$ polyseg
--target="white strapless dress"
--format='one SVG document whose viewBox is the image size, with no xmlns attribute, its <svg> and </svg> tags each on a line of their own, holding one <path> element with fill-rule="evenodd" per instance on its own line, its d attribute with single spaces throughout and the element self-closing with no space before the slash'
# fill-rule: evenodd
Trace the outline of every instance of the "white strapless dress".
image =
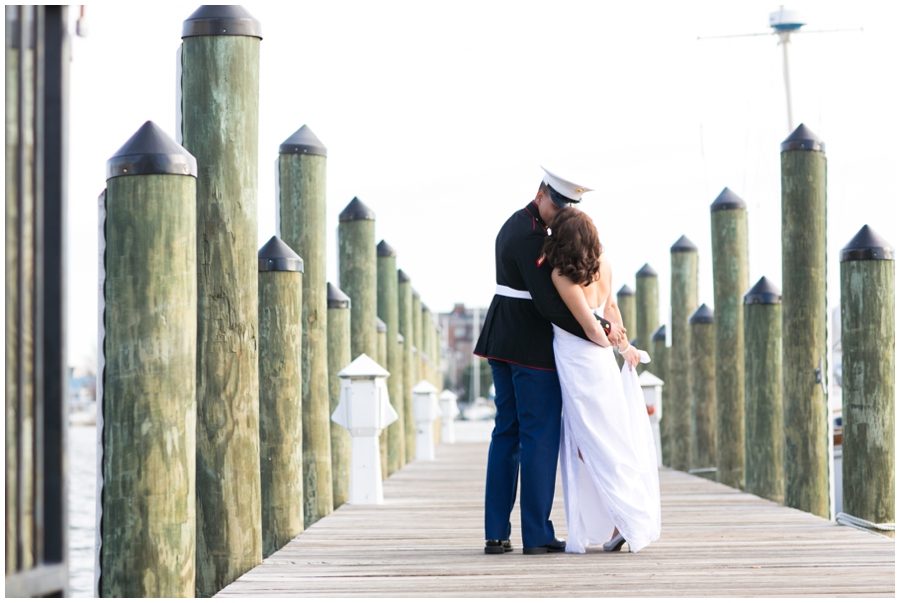
<svg viewBox="0 0 900 603">
<path fill-rule="evenodd" d="M 625 538 L 631 552 L 637 552 L 658 538 L 661 530 L 661 513 L 656 448 L 637 373 L 624 364 L 620 374 L 612 347 L 603 348 L 554 326 L 554 352 L 562 392 L 563 408 L 560 460 L 568 531 L 567 553 L 584 553 L 586 547 L 599 545 L 609 540 L 616 526 Z M 642 362 L 649 361 L 649 356 L 642 351 Z"/>
</svg>

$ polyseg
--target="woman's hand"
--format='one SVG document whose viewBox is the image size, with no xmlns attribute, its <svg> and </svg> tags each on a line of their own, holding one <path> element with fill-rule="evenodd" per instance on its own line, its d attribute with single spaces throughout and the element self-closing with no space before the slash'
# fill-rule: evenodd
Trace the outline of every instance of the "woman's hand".
<svg viewBox="0 0 900 603">
<path fill-rule="evenodd" d="M 640 353 L 634 346 L 629 344 L 627 348 L 620 352 L 628 365 L 629 369 L 633 371 L 636 366 L 640 360 Z"/>
</svg>

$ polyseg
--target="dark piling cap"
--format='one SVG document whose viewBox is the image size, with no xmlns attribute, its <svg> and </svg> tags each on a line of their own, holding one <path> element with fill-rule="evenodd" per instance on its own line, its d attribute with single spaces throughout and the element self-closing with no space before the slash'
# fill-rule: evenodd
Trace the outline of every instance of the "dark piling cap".
<svg viewBox="0 0 900 603">
<path fill-rule="evenodd" d="M 661 325 L 651 336 L 651 341 L 665 341 L 666 337 L 666 325 Z"/>
<path fill-rule="evenodd" d="M 197 177 L 197 161 L 186 149 L 177 143 L 152 121 L 147 121 L 136 132 L 107 162 L 106 179 L 122 176 L 158 174 L 185 175 Z"/>
<path fill-rule="evenodd" d="M 413 298 L 419 298 L 420 300 L 420 295 L 418 291 L 414 288 L 412 288 L 412 294 Z"/>
<path fill-rule="evenodd" d="M 714 317 L 713 310 L 709 308 L 706 304 L 702 304 L 691 316 L 688 321 L 690 325 L 698 324 L 713 323 L 714 321 Z"/>
<path fill-rule="evenodd" d="M 239 36 L 254 37 L 262 39 L 261 24 L 245 9 L 239 5 L 202 5 L 183 22 L 182 38 L 198 36 Z"/>
<path fill-rule="evenodd" d="M 352 201 L 346 206 L 339 216 L 339 222 L 346 222 L 362 220 L 375 220 L 375 215 L 374 211 L 364 204 L 358 197 L 354 197 Z"/>
<path fill-rule="evenodd" d="M 768 304 L 766 305 L 779 304 L 783 301 L 781 291 L 768 277 L 763 276 L 744 296 L 743 301 L 744 305 L 757 304 Z"/>
<path fill-rule="evenodd" d="M 646 262 L 644 265 L 636 274 L 637 277 L 657 277 L 658 275 L 656 271 Z"/>
<path fill-rule="evenodd" d="M 825 144 L 814 132 L 802 123 L 781 143 L 781 151 L 797 150 L 816 151 L 825 152 Z"/>
<path fill-rule="evenodd" d="M 387 326 L 385 322 L 380 319 L 381 318 L 376 317 L 376 329 L 378 333 L 386 333 L 387 331 Z"/>
<path fill-rule="evenodd" d="M 349 309 L 351 306 L 351 299 L 342 291 L 331 283 L 327 282 L 327 307 L 330 309 Z"/>
<path fill-rule="evenodd" d="M 282 143 L 279 148 L 279 154 L 302 154 L 315 155 L 327 157 L 327 149 L 307 125 L 303 126 Z"/>
<path fill-rule="evenodd" d="M 727 187 L 725 187 L 710 207 L 711 212 L 735 209 L 746 209 L 746 202 L 743 200 Z"/>
<path fill-rule="evenodd" d="M 670 249 L 670 252 L 696 252 L 697 248 L 687 237 L 683 235 L 678 240 Z"/>
<path fill-rule="evenodd" d="M 398 282 L 403 283 L 410 282 L 410 278 L 409 277 L 402 269 L 398 269 L 397 274 L 398 272 Z"/>
<path fill-rule="evenodd" d="M 620 296 L 632 296 L 634 295 L 634 291 L 626 284 L 624 284 L 617 293 L 617 297 Z"/>
<path fill-rule="evenodd" d="M 396 251 L 383 239 L 377 246 L 377 257 L 396 257 L 397 255 Z"/>
<path fill-rule="evenodd" d="M 275 271 L 281 271 L 298 272 L 303 273 L 304 269 L 304 264 L 302 258 L 295 252 L 282 240 L 278 236 L 273 236 L 258 252 L 258 272 Z"/>
<path fill-rule="evenodd" d="M 862 228 L 840 252 L 840 262 L 866 260 L 894 260 L 894 248 L 871 228 L 866 224 Z"/>
<path fill-rule="evenodd" d="M 426 312 L 430 312 L 430 310 L 427 305 L 423 303 L 422 305 L 422 309 L 423 313 Z"/>
</svg>

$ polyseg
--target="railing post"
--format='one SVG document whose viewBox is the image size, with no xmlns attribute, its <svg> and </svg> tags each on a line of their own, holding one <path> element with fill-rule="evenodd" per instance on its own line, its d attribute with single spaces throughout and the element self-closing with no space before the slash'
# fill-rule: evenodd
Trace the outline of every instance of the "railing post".
<svg viewBox="0 0 900 603">
<path fill-rule="evenodd" d="M 377 297 L 378 315 L 386 325 L 386 368 L 392 375 L 387 381 L 390 397 L 395 410 L 401 418 L 387 428 L 387 476 L 397 471 L 405 462 L 405 438 L 403 430 L 403 377 L 402 362 L 397 343 L 399 322 L 398 303 L 398 288 L 396 251 L 383 239 L 377 246 Z"/>
<path fill-rule="evenodd" d="M 842 422 L 843 436 L 843 513 L 877 524 L 894 523 L 895 517 L 895 316 L 895 249 L 866 224 L 841 251 L 841 325 L 843 408 Z"/>
<path fill-rule="evenodd" d="M 301 406 L 303 375 L 302 327 L 307 324 L 302 319 L 304 261 L 277 236 L 273 236 L 258 252 L 259 288 L 259 377 L 260 381 L 259 402 L 260 477 L 262 521 L 262 554 L 264 558 L 273 554 L 304 529 L 304 480 L 298 478 L 304 475 L 304 418 Z"/>
<path fill-rule="evenodd" d="M 413 298 L 410 277 L 402 270 L 397 270 L 398 286 L 398 297 L 399 333 L 404 337 L 403 352 L 403 377 L 402 381 L 403 431 L 405 438 L 405 464 L 415 459 L 415 448 L 416 428 L 415 424 L 412 392 L 416 372 L 414 352 L 413 313 Z"/>
<path fill-rule="evenodd" d="M 744 467 L 744 345 L 742 296 L 749 286 L 748 260 L 748 236 L 746 203 L 726 187 L 711 205 L 712 254 L 715 316 L 715 362 L 716 428 L 716 480 L 732 487 L 743 489 L 745 484 Z"/>
<path fill-rule="evenodd" d="M 689 317 L 698 306 L 698 259 L 697 248 L 686 236 L 682 236 L 671 248 L 671 310 L 672 330 L 667 383 L 669 391 L 667 414 L 671 420 L 669 432 L 671 436 L 671 467 L 685 472 L 690 469 L 692 457 L 691 448 L 691 407 L 690 332 L 688 322 Z"/>
<path fill-rule="evenodd" d="M 456 394 L 448 390 L 443 390 L 439 397 L 442 419 L 441 443 L 455 443 L 455 430 L 454 426 L 456 417 L 461 413 L 457 403 L 458 398 Z"/>
<path fill-rule="evenodd" d="M 398 418 L 389 401 L 385 379 L 390 373 L 363 353 L 337 374 L 342 380 L 340 401 L 332 417 L 333 421 L 349 431 L 351 438 L 351 458 L 349 504 L 354 505 L 383 504 L 383 492 L 379 442 L 379 436 L 383 429 Z"/>
<path fill-rule="evenodd" d="M 305 124 L 281 144 L 279 150 L 277 175 L 278 205 L 276 210 L 279 236 L 304 259 L 302 323 L 302 392 L 303 434 L 304 524 L 307 528 L 334 509 L 330 443 L 331 437 L 328 382 L 327 343 L 326 240 L 326 165 L 327 149 Z"/>
<path fill-rule="evenodd" d="M 351 362 L 350 342 L 351 338 L 350 316 L 351 299 L 331 283 L 327 283 L 327 292 L 328 370 L 329 380 L 330 416 L 334 413 L 340 401 L 341 380 L 337 373 Z M 333 493 L 333 503 L 335 508 L 349 501 L 350 469 L 350 437 L 346 430 L 330 420 Z"/>
<path fill-rule="evenodd" d="M 665 383 L 668 379 L 669 357 L 669 350 L 666 346 L 666 325 L 662 325 L 651 335 L 651 364 L 654 374 Z M 660 450 L 663 466 L 671 466 L 672 448 L 673 435 L 671 433 L 671 416 L 668 412 L 659 416 L 660 438 Z M 661 391 L 661 405 L 668 409 L 670 386 L 664 386 Z"/>
<path fill-rule="evenodd" d="M 102 470 L 100 575 L 99 594 L 104 597 L 193 597 L 195 590 L 197 386 L 196 364 L 197 354 L 197 161 L 152 122 L 146 122 L 108 162 L 105 219 L 101 226 L 101 241 L 105 243 L 105 278 L 101 287 L 105 298 L 102 385 Z"/>
<path fill-rule="evenodd" d="M 828 518 L 830 514 L 829 453 L 829 414 L 826 387 L 827 366 L 826 251 L 826 160 L 823 142 L 802 123 L 781 145 L 783 327 L 783 395 L 784 415 L 785 505 Z"/>
<path fill-rule="evenodd" d="M 783 416 L 782 393 L 782 323 L 781 292 L 768 278 L 762 277 L 744 296 L 744 304 L 745 428 L 745 491 L 784 504 Z"/>
<path fill-rule="evenodd" d="M 186 149 L 195 155 L 201 168 L 197 183 L 198 324 L 197 477 L 197 597 L 211 596 L 261 562 L 261 523 L 259 467 L 257 209 L 259 73 L 261 26 L 243 7 L 203 5 L 183 23 L 180 133 Z"/>
<path fill-rule="evenodd" d="M 437 398 L 438 389 L 430 382 L 424 379 L 418 383 L 413 390 L 415 415 L 417 426 L 417 453 L 416 460 L 435 460 L 434 422 L 440 417 L 441 410 Z"/>
<path fill-rule="evenodd" d="M 716 432 L 717 420 L 716 413 L 714 323 L 714 313 L 706 304 L 702 304 L 689 319 L 690 331 L 690 371 L 691 393 L 691 448 L 692 452 L 691 473 L 710 479 L 716 479 Z"/>
</svg>

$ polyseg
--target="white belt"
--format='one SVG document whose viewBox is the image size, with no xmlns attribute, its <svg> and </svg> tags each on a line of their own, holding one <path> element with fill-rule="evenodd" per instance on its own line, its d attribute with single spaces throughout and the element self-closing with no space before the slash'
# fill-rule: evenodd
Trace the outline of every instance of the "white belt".
<svg viewBox="0 0 900 603">
<path fill-rule="evenodd" d="M 506 297 L 531 300 L 532 298 L 531 294 L 527 291 L 516 290 L 506 286 L 497 284 L 495 294 Z"/>
</svg>

